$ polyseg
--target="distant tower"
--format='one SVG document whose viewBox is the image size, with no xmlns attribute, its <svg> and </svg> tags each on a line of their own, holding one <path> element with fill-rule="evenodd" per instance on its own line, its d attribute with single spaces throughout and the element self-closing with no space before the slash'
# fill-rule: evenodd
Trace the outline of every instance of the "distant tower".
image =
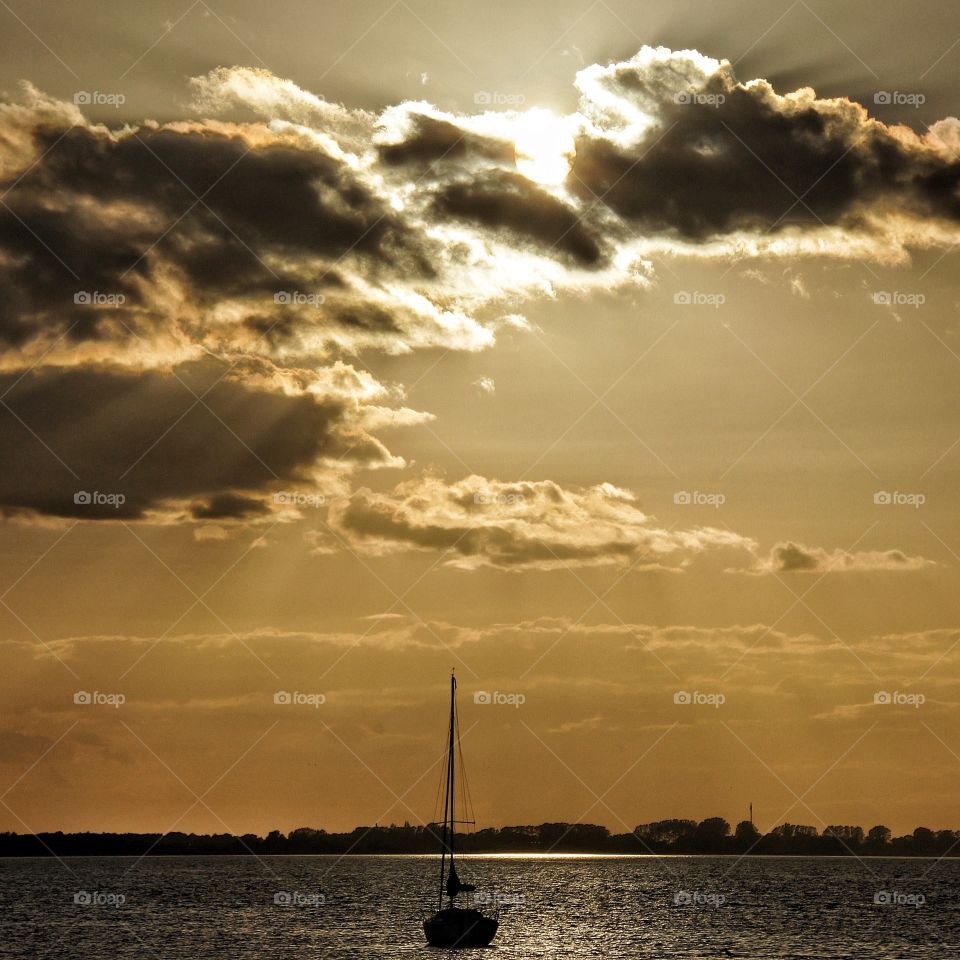
<svg viewBox="0 0 960 960">
<path fill-rule="evenodd" d="M 753 817 L 753 806 L 752 801 L 749 805 L 749 817 L 751 826 L 755 825 L 754 824 Z"/>
</svg>

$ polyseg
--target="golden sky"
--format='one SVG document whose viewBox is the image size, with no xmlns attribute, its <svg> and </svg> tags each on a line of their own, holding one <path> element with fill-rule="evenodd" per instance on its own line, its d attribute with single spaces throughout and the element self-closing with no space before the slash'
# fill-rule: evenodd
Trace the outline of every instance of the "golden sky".
<svg viewBox="0 0 960 960">
<path fill-rule="evenodd" d="M 891 9 L 882 30 L 874 6 L 743 4 L 736 31 L 682 5 L 493 5 L 478 14 L 405 2 L 306 12 L 291 4 L 201 3 L 186 9 L 159 2 L 115 9 L 78 2 L 64 15 L 14 4 L 6 19 L 0 130 L 0 703 L 0 829 L 243 832 L 428 820 L 434 807 L 450 667 L 460 679 L 461 723 L 478 822 L 487 825 L 585 820 L 623 831 L 662 817 L 744 819 L 750 801 L 762 829 L 782 823 L 957 827 L 960 537 L 957 524 L 959 132 L 944 12 Z"/>
</svg>

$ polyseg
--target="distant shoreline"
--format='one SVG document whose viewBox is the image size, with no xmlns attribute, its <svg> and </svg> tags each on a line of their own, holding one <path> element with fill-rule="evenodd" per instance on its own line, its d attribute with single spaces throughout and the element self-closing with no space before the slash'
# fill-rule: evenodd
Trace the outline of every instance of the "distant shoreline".
<svg viewBox="0 0 960 960">
<path fill-rule="evenodd" d="M 710 859 L 754 859 L 777 860 L 787 859 L 800 860 L 827 860 L 846 861 L 859 859 L 854 855 L 818 854 L 750 854 L 609 853 L 605 852 L 569 854 L 525 852 L 473 852 L 457 855 L 463 859 L 493 857 L 514 857 L 518 859 Z M 436 853 L 361 853 L 341 854 L 329 853 L 315 854 L 293 853 L 269 854 L 230 853 L 212 854 L 184 853 L 150 853 L 148 859 L 191 859 L 203 857 L 213 860 L 226 859 L 266 858 L 277 859 L 301 857 L 343 859 L 360 859 L 405 858 L 430 860 L 436 857 Z M 88 854 L 0 855 L 0 861 L 106 859 L 144 859 L 144 855 L 112 853 Z M 922 855 L 866 854 L 861 858 L 875 860 L 960 860 L 960 853 L 948 855 Z"/>
<path fill-rule="evenodd" d="M 614 834 L 600 825 L 555 823 L 485 829 L 456 836 L 456 851 L 463 855 L 702 856 L 888 857 L 901 858 L 923 857 L 960 858 L 960 831 L 919 827 L 905 836 L 893 837 L 889 829 L 879 824 L 866 831 L 857 826 L 832 825 L 819 832 L 815 827 L 786 823 L 763 835 L 747 820 L 732 829 L 724 819 L 715 817 L 700 821 L 673 819 L 639 825 L 630 833 Z M 328 855 L 335 856 L 434 855 L 441 849 L 441 837 L 435 827 L 406 825 L 359 827 L 345 834 L 303 827 L 284 834 L 275 830 L 262 837 L 256 834 L 114 833 L 78 833 L 46 832 L 35 834 L 0 833 L 0 857 L 179 856 L 231 856 Z"/>
</svg>

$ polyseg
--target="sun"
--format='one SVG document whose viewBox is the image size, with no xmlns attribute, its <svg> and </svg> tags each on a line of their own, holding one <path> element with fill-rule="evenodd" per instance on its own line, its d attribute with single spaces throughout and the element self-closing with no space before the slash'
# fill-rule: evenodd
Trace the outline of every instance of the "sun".
<svg viewBox="0 0 960 960">
<path fill-rule="evenodd" d="M 517 169 L 530 180 L 545 185 L 556 185 L 561 183 L 569 173 L 570 164 L 576 148 L 569 118 L 559 117 L 546 108 L 531 108 L 517 117 L 517 132 L 514 138 Z"/>
</svg>

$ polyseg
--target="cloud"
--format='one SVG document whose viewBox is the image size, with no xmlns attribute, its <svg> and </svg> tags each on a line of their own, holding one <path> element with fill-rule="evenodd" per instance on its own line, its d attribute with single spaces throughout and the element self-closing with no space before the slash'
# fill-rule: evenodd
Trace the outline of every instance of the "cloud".
<svg viewBox="0 0 960 960">
<path fill-rule="evenodd" d="M 920 226 L 927 217 L 944 222 L 955 232 L 960 215 L 957 119 L 942 120 L 921 137 L 904 127 L 891 127 L 869 117 L 866 108 L 845 98 L 820 99 L 810 87 L 779 95 L 767 81 L 737 82 L 730 63 L 705 57 L 696 52 L 645 47 L 630 60 L 604 66 L 594 65 L 578 73 L 576 83 L 582 94 L 580 110 L 588 120 L 578 142 L 569 188 L 581 198 L 596 199 L 630 225 L 694 242 L 733 234 L 810 230 L 839 225 L 853 234 L 883 228 L 883 222 L 901 218 Z"/>
<path fill-rule="evenodd" d="M 342 458 L 349 464 L 378 465 L 391 459 L 381 444 L 349 423 L 347 406 L 309 394 L 287 395 L 235 376 L 226 365 L 211 362 L 182 365 L 170 372 L 133 372 L 105 367 L 39 370 L 0 376 L 0 393 L 9 390 L 5 400 L 9 410 L 0 419 L 0 457 L 6 466 L 0 478 L 0 509 L 9 515 L 38 514 L 89 519 L 143 519 L 150 511 L 181 511 L 184 518 L 222 520 L 257 517 L 267 512 L 263 496 L 279 487 L 314 482 L 322 460 Z"/>
<path fill-rule="evenodd" d="M 114 129 L 87 122 L 77 109 L 26 87 L 23 102 L 0 105 L 7 135 L 0 149 L 0 184 L 7 193 L 0 217 L 0 275 L 8 297 L 0 322 L 0 343 L 38 355 L 62 333 L 62 352 L 89 342 L 123 344 L 135 336 L 184 352 L 202 346 L 314 357 L 342 348 L 398 351 L 435 346 L 471 351 L 492 345 L 497 324 L 480 309 L 511 297 L 648 282 L 650 255 L 903 257 L 911 246 L 950 244 L 959 237 L 960 121 L 943 119 L 922 135 L 875 120 L 853 100 L 818 98 L 810 88 L 779 94 L 766 80 L 738 81 L 730 64 L 690 52 L 645 47 L 628 61 L 585 67 L 574 78 L 581 97 L 577 112 L 561 117 L 537 107 L 456 115 L 422 102 L 398 104 L 377 114 L 333 104 L 261 69 L 221 68 L 192 81 L 195 102 L 189 119 Z M 123 296 L 123 303 L 74 304 L 77 291 Z"/>
<path fill-rule="evenodd" d="M 0 214 L 0 277 L 7 293 L 0 329 L 7 364 L 45 356 L 49 362 L 76 362 L 78 348 L 101 359 L 138 364 L 196 357 L 199 349 L 238 350 L 281 358 L 323 359 L 342 350 L 375 349 L 396 354 L 418 348 L 483 349 L 491 345 L 500 323 L 495 312 L 480 319 L 479 308 L 513 295 L 578 285 L 584 272 L 600 273 L 602 238 L 579 219 L 577 200 L 552 195 L 517 173 L 512 142 L 463 130 L 458 125 L 405 105 L 395 111 L 410 139 L 385 143 L 387 118 L 333 106 L 266 71 L 218 70 L 194 81 L 198 107 L 219 110 L 221 117 L 111 128 L 87 122 L 73 105 L 59 104 L 27 85 L 23 104 L 0 104 L 0 118 L 12 131 L 0 146 L 0 183 L 6 199 Z M 617 266 L 616 280 L 642 280 L 645 269 L 638 263 L 631 274 Z M 425 176 L 410 167 L 420 161 L 439 165 L 440 176 Z M 231 119 L 245 109 L 258 119 Z"/>
<path fill-rule="evenodd" d="M 509 163 L 515 161 L 515 147 L 508 140 L 470 133 L 458 126 L 456 122 L 423 113 L 411 113 L 398 121 L 406 124 L 402 137 L 392 142 L 384 142 L 379 145 L 379 154 L 388 165 L 408 164 L 422 167 L 439 162 L 462 165 L 464 161 L 474 158 L 481 160 Z"/>
<path fill-rule="evenodd" d="M 652 751 L 623 796 L 627 806 L 651 770 L 661 777 L 672 805 L 690 802 L 689 743 L 721 761 L 704 774 L 718 784 L 756 772 L 758 762 L 732 739 L 721 718 L 754 745 L 762 733 L 764 756 L 778 758 L 778 770 L 801 781 L 810 768 L 809 743 L 823 747 L 813 760 L 820 771 L 837 759 L 832 731 L 851 745 L 876 723 L 870 750 L 856 754 L 851 783 L 856 786 L 863 771 L 881 783 L 922 790 L 949 803 L 953 786 L 939 769 L 918 784 L 916 766 L 904 767 L 902 757 L 943 754 L 920 718 L 946 731 L 955 712 L 958 679 L 944 666 L 916 685 L 917 663 L 902 661 L 903 643 L 878 647 L 874 637 L 784 633 L 763 624 L 708 626 L 576 621 L 562 617 L 488 624 L 387 621 L 320 633 L 240 628 L 237 633 L 49 637 L 48 642 L 82 680 L 72 680 L 50 651 L 24 633 L 0 647 L 0 694 L 3 698 L 2 759 L 10 783 L 56 741 L 55 757 L 39 764 L 18 788 L 18 808 L 39 811 L 56 826 L 99 830 L 109 804 L 130 804 L 165 827 L 185 812 L 182 790 L 126 728 L 155 732 L 145 740 L 165 755 L 190 757 L 198 770 L 219 770 L 245 746 L 256 743 L 236 797 L 237 810 L 269 808 L 278 801 L 271 772 L 288 768 L 299 786 L 288 794 L 305 802 L 326 789 L 325 827 L 383 820 L 383 797 L 374 796 L 357 812 L 370 773 L 357 763 L 344 762 L 343 745 L 322 730 L 321 719 L 365 758 L 376 758 L 386 780 L 402 782 L 413 761 L 424 771 L 437 763 L 436 722 L 451 664 L 456 662 L 462 709 L 474 731 L 476 756 L 493 755 L 510 739 L 513 764 L 502 782 L 503 797 L 513 797 L 514 770 L 543 769 L 547 795 L 561 795 L 568 771 L 544 762 L 544 745 L 517 731 L 520 720 L 536 731 L 560 730 L 585 765 L 597 762 L 596 737 L 606 731 Z M 918 690 L 928 698 L 920 713 L 909 707 L 873 705 L 876 691 Z M 123 693 L 127 700 L 119 711 L 76 705 L 75 690 Z M 476 692 L 523 693 L 523 711 L 473 703 Z M 317 709 L 275 703 L 277 690 L 323 693 L 326 702 Z M 677 691 L 724 693 L 722 711 L 674 702 Z M 613 751 L 599 773 L 608 784 L 624 774 L 625 757 Z M 68 795 L 72 820 L 64 825 L 43 800 Z M 275 823 L 236 820 L 223 808 L 233 832 L 272 830 Z M 582 812 L 582 799 L 576 795 L 549 816 L 569 820 Z M 311 821 L 299 800 L 283 815 L 290 826 Z M 180 823 L 182 830 L 227 830 L 202 819 Z M 433 803 L 433 782 L 423 785 L 417 807 Z M 132 774 L 105 778 L 103 760 Z M 851 648 L 875 668 L 877 677 L 869 676 Z M 758 642 L 770 644 L 764 655 L 751 656 Z M 275 737 L 263 735 L 279 719 Z M 301 762 L 312 751 L 317 764 Z"/>
<path fill-rule="evenodd" d="M 840 548 L 830 551 L 817 547 L 809 547 L 790 541 L 775 544 L 767 558 L 759 561 L 755 571 L 762 572 L 804 573 L 894 571 L 914 571 L 937 565 L 934 561 L 918 556 L 909 556 L 897 549 L 878 551 L 847 551 Z"/>
<path fill-rule="evenodd" d="M 586 67 L 576 75 L 579 109 L 563 117 L 539 108 L 452 114 L 423 101 L 402 103 L 376 113 L 334 104 L 262 69 L 221 68 L 190 81 L 195 100 L 184 119 L 112 128 L 86 120 L 78 109 L 25 85 L 21 101 L 0 104 L 0 190 L 5 194 L 0 216 L 0 368 L 15 415 L 0 426 L 2 453 L 17 466 L 0 486 L 1 509 L 67 516 L 147 518 L 156 511 L 190 520 L 252 518 L 274 484 L 345 478 L 357 466 L 402 465 L 370 431 L 426 422 L 431 414 L 403 407 L 403 391 L 356 369 L 347 358 L 369 349 L 394 354 L 437 348 L 474 352 L 492 347 L 501 331 L 522 326 L 514 304 L 555 294 L 651 284 L 653 255 L 903 257 L 913 247 L 957 241 L 960 122 L 943 119 L 923 135 L 880 123 L 848 99 L 820 99 L 809 89 L 781 94 L 765 81 L 738 82 L 729 63 L 688 51 L 645 48 L 627 61 Z M 727 541 L 716 531 L 667 535 L 607 485 L 571 492 L 548 484 L 529 486 L 532 503 L 493 515 L 468 509 L 434 486 L 425 507 L 359 490 L 342 516 L 347 530 L 368 544 L 445 545 L 468 564 L 520 566 L 630 558 L 660 565 Z M 239 454 L 212 466 L 188 454 L 206 441 L 224 455 L 235 437 L 213 439 L 200 404 L 129 475 L 127 501 L 109 511 L 72 509 L 72 487 L 117 487 L 119 472 L 194 401 L 176 380 L 210 362 L 231 371 L 210 396 L 250 422 L 252 437 L 233 426 L 258 456 Z M 892 553 L 846 566 L 905 569 L 917 561 Z M 146 466 L 162 450 L 176 469 L 164 477 Z M 270 432 L 268 417 L 292 424 L 288 436 Z M 555 520 L 544 519 L 552 491 L 560 491 Z M 789 283 L 803 297 L 803 278 L 795 272 Z M 261 455 L 276 473 L 255 466 Z"/>
<path fill-rule="evenodd" d="M 735 240 L 742 252 L 865 254 L 878 229 L 892 248 L 956 238 L 959 122 L 944 119 L 923 136 L 871 119 L 863 107 L 847 99 L 819 99 L 810 88 L 780 95 L 765 81 L 738 82 L 729 63 L 690 52 L 645 47 L 631 59 L 578 72 L 579 110 L 564 118 L 538 108 L 451 115 L 423 102 L 400 104 L 377 114 L 335 105 L 261 69 L 221 68 L 193 80 L 194 108 L 206 118 L 114 129 L 86 122 L 78 110 L 27 87 L 24 103 L 0 106 L 9 135 L 0 149 L 0 176 L 9 193 L 0 220 L 0 267 L 9 297 L 0 335 L 10 347 L 68 330 L 71 341 L 124 337 L 124 328 L 159 334 L 183 310 L 189 316 L 173 324 L 182 344 L 236 342 L 244 330 L 277 331 L 259 350 L 314 352 L 335 343 L 401 350 L 419 344 L 478 350 L 492 342 L 488 322 L 476 318 L 475 307 L 512 293 L 644 281 L 643 252 L 658 244 L 699 256 L 718 242 Z M 71 296 L 79 289 L 123 295 L 124 304 L 102 309 L 74 310 Z M 563 183 L 535 182 L 566 156 L 573 164 Z M 301 293 L 320 302 L 274 304 L 276 292 Z M 811 232 L 820 242 L 804 248 L 801 237 Z M 526 255 L 511 267 L 507 253 Z"/>
<path fill-rule="evenodd" d="M 515 242 L 530 241 L 548 251 L 554 250 L 566 254 L 576 263 L 585 267 L 600 265 L 605 258 L 601 237 L 584 224 L 575 209 L 535 186 L 519 173 L 499 172 L 449 184 L 439 192 L 435 202 L 439 213 L 475 222 L 513 237 Z"/>
<path fill-rule="evenodd" d="M 363 487 L 331 507 L 330 522 L 358 548 L 378 555 L 405 550 L 435 550 L 449 555 L 448 564 L 465 570 L 485 566 L 507 569 L 556 569 L 568 566 L 630 563 L 637 569 L 681 570 L 705 553 L 723 551 L 734 561 L 726 568 L 729 573 L 915 571 L 935 564 L 925 558 L 909 556 L 898 550 L 848 552 L 784 542 L 776 544 L 767 556 L 762 556 L 756 540 L 730 530 L 710 527 L 670 530 L 658 526 L 653 518 L 636 507 L 634 494 L 606 482 L 587 488 L 566 488 L 549 480 L 508 482 L 472 475 L 453 483 L 430 475 L 400 483 L 392 492 L 376 492 Z"/>
<path fill-rule="evenodd" d="M 505 482 L 473 475 L 452 484 L 430 476 L 402 483 L 391 493 L 377 493 L 364 487 L 331 510 L 332 523 L 360 547 L 378 553 L 412 549 L 446 551 L 451 555 L 451 564 L 463 568 L 491 566 L 509 569 L 537 568 L 550 569 L 566 566 L 632 562 L 639 568 L 680 568 L 702 552 L 713 549 L 752 550 L 753 541 L 730 532 L 708 527 L 672 532 L 654 525 L 651 518 L 636 507 L 633 495 L 608 483 L 581 489 L 566 489 L 551 481 Z"/>
</svg>

